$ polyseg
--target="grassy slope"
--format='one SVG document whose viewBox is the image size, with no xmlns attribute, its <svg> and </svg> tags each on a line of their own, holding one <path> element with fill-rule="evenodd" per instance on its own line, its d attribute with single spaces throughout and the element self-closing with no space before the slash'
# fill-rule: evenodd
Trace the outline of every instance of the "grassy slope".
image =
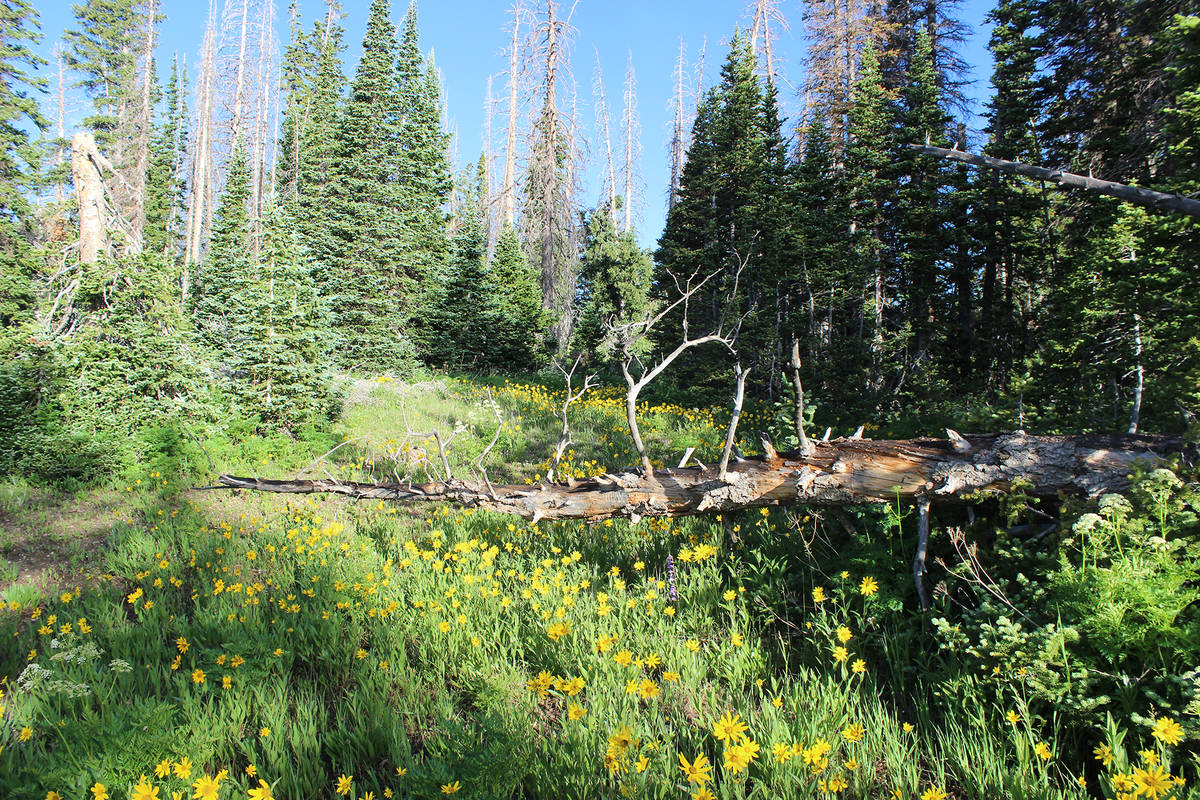
<svg viewBox="0 0 1200 800">
<path fill-rule="evenodd" d="M 219 797 L 242 797 L 263 778 L 285 799 L 334 796 L 339 776 L 352 776 L 351 796 L 435 797 L 458 787 L 460 797 L 685 797 L 701 788 L 686 781 L 679 759 L 707 755 L 717 797 L 920 796 L 1082 796 L 1056 759 L 1037 758 L 1035 746 L 1052 731 L 1004 723 L 1005 702 L 982 703 L 948 719 L 930 719 L 906 687 L 876 685 L 874 664 L 898 656 L 877 622 L 880 612 L 901 602 L 902 566 L 802 577 L 828 600 L 792 596 L 782 618 L 763 599 L 776 568 L 746 549 L 755 537 L 805 548 L 809 518 L 783 515 L 532 527 L 519 520 L 446 508 L 409 509 L 223 493 L 176 493 L 151 469 L 140 483 L 25 512 L 9 503 L 3 525 L 28 537 L 41 518 L 107 517 L 86 535 L 104 543 L 41 581 L 9 574 L 0 621 L 0 675 L 8 679 L 0 722 L 0 796 L 43 799 L 48 790 L 79 798 L 97 781 L 116 799 L 131 796 L 141 775 L 166 798 L 226 769 Z M 422 474 L 422 442 L 401 442 L 396 431 L 464 427 L 451 454 L 457 469 L 479 453 L 496 428 L 488 391 L 506 416 L 492 479 L 532 481 L 543 475 L 557 434 L 552 391 L 533 385 L 471 383 L 445 379 L 403 389 L 394 384 L 356 385 L 338 435 L 347 442 L 323 469 L 345 476 Z M 580 475 L 633 462 L 613 391 L 602 391 L 572 410 L 575 446 L 566 471 Z M 712 459 L 722 434 L 711 414 L 670 407 L 647 408 L 649 438 L 662 461 L 695 444 L 701 459 Z M 214 467 L 272 475 L 291 475 L 313 459 L 252 442 Z M 713 724 L 728 713 L 747 725 L 742 745 L 716 738 Z M 862 592 L 867 577 L 883 588 Z"/>
</svg>

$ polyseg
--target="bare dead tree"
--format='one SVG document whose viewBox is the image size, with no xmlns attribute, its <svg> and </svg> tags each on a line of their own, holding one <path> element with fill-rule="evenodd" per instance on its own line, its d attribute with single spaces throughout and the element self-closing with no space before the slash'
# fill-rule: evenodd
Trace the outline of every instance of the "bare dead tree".
<svg viewBox="0 0 1200 800">
<path fill-rule="evenodd" d="M 212 134 L 212 123 L 213 119 L 216 42 L 216 11 L 215 0 L 209 0 L 209 11 L 201 59 L 195 106 L 196 110 L 195 139 L 191 155 L 192 170 L 189 184 L 191 191 L 186 229 L 185 268 L 185 281 L 188 266 L 199 263 L 206 220 L 211 212 L 208 201 L 211 194 Z"/>
<path fill-rule="evenodd" d="M 569 52 L 573 30 L 570 22 L 574 7 L 564 18 L 559 12 L 557 0 L 546 0 L 542 12 L 534 21 L 529 40 L 529 53 L 540 69 L 537 109 L 532 123 L 523 218 L 531 259 L 540 266 L 543 308 L 551 320 L 550 337 L 561 348 L 569 341 L 573 323 L 573 296 L 577 267 L 578 228 L 575 205 L 579 156 L 577 126 L 573 105 L 567 105 L 565 95 L 574 85 L 570 75 Z"/>
<path fill-rule="evenodd" d="M 116 174 L 114 166 L 97 148 L 94 137 L 90 132 L 80 131 L 74 135 L 72 142 L 72 176 L 76 192 L 80 230 L 79 237 L 79 261 L 84 264 L 93 264 L 109 253 L 108 229 L 109 215 L 105 192 L 104 172 Z"/>
<path fill-rule="evenodd" d="M 693 336 L 689 329 L 688 315 L 690 300 L 720 271 L 715 271 L 701 277 L 696 272 L 684 279 L 669 273 L 679 295 L 676 299 L 656 310 L 652 309 L 639 319 L 624 323 L 608 323 L 607 330 L 621 355 L 620 362 L 627 389 L 625 405 L 626 421 L 630 429 L 631 440 L 640 460 L 643 473 L 649 480 L 654 480 L 654 470 L 641 434 L 637 418 L 637 404 L 640 393 L 666 370 L 673 362 L 690 349 L 711 343 L 721 344 L 731 352 L 736 353 L 734 347 L 741 320 L 730 322 L 727 315 L 721 315 L 712 331 Z M 647 340 L 659 324 L 676 310 L 680 310 L 682 339 L 676 347 L 664 355 L 653 365 L 644 364 L 638 355 L 639 345 Z M 747 260 L 741 259 L 736 272 L 731 297 L 737 295 L 737 285 Z"/>
<path fill-rule="evenodd" d="M 684 42 L 681 36 L 679 52 L 674 73 L 674 88 L 671 103 L 672 120 L 671 133 L 668 144 L 670 179 L 668 194 L 668 209 L 673 208 L 679 197 L 680 183 L 689 142 L 689 133 L 691 126 L 691 120 L 685 111 L 685 76 L 686 68 Z"/>
<path fill-rule="evenodd" d="M 870 43 L 882 45 L 889 31 L 880 0 L 805 0 L 804 22 L 809 41 L 806 63 L 807 78 L 803 88 L 807 98 L 812 98 L 816 108 L 824 110 L 834 145 L 839 154 L 842 150 L 861 52 Z"/>
<path fill-rule="evenodd" d="M 1176 194 L 1171 194 L 1070 173 L 958 150 L 912 143 L 901 146 L 920 154 L 967 164 L 972 166 L 991 168 L 1007 173 L 1052 183 L 1063 189 L 1082 189 L 1112 196 L 1125 201 L 1163 211 L 1200 217 L 1200 200 Z"/>
<path fill-rule="evenodd" d="M 642 192 L 640 171 L 635 169 L 635 163 L 641 160 L 640 120 L 638 113 L 636 89 L 636 79 L 633 64 L 632 51 L 629 51 L 624 94 L 624 109 L 622 117 L 624 152 L 623 186 L 624 190 L 623 219 L 622 230 L 628 232 L 632 230 L 636 215 L 634 211 L 636 203 L 640 203 Z"/>
<path fill-rule="evenodd" d="M 524 12 L 522 2 L 516 2 L 512 7 L 513 18 L 509 51 L 509 68 L 507 78 L 508 98 L 506 111 L 507 117 L 505 148 L 505 160 L 501 192 L 504 226 L 515 227 L 516 199 L 517 132 L 520 109 L 519 100 L 523 81 L 521 69 L 521 25 Z"/>
<path fill-rule="evenodd" d="M 616 178 L 608 108 L 598 47 L 595 52 L 596 63 L 593 81 L 593 90 L 595 95 L 597 124 L 602 134 L 605 151 L 605 164 L 606 168 L 604 185 L 602 188 L 603 204 L 615 226 L 615 208 Z"/>
<path fill-rule="evenodd" d="M 570 406 L 583 398 L 586 393 L 597 385 L 595 375 L 586 375 L 581 387 L 576 391 L 573 387 L 573 378 L 584 360 L 584 354 L 579 354 L 575 358 L 570 368 L 566 368 L 560 360 L 555 361 L 554 366 L 564 378 L 565 384 L 564 402 L 561 408 L 554 408 L 553 413 L 561 423 L 560 436 L 551 460 L 551 464 L 546 476 L 546 481 L 554 481 L 558 468 L 567 449 L 572 443 L 570 436 L 568 415 Z M 568 477 L 568 482 L 573 481 Z"/>
<path fill-rule="evenodd" d="M 790 27 L 779 0 L 754 0 L 753 22 L 750 39 L 752 50 L 761 60 L 762 74 L 777 86 L 782 76 L 777 72 L 773 45 L 772 24 L 776 31 L 788 32 Z"/>
</svg>

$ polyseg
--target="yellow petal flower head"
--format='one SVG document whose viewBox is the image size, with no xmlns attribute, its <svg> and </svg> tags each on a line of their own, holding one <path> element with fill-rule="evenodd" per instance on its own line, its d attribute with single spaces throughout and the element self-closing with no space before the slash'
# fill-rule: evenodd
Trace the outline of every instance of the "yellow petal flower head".
<svg viewBox="0 0 1200 800">
<path fill-rule="evenodd" d="M 876 593 L 878 589 L 878 583 L 874 578 L 867 576 L 862 579 L 859 586 L 859 591 L 862 596 L 869 597 Z"/>
<path fill-rule="evenodd" d="M 1136 794 L 1140 797 L 1157 798 L 1171 791 L 1175 783 L 1171 777 L 1161 765 L 1157 765 L 1149 769 L 1133 768 L 1133 782 L 1136 788 Z"/>
<path fill-rule="evenodd" d="M 174 772 L 177 777 L 185 780 L 189 778 L 192 770 L 192 763 L 189 758 L 185 757 L 174 765 Z"/>
<path fill-rule="evenodd" d="M 149 783 L 147 777 L 143 774 L 133 788 L 130 800 L 158 800 L 159 794 L 159 788 Z"/>
<path fill-rule="evenodd" d="M 160 779 L 169 776 L 171 771 L 171 763 L 170 759 L 164 759 L 154 766 L 154 774 Z"/>
<path fill-rule="evenodd" d="M 732 715 L 727 712 L 713 725 L 713 734 L 717 739 L 727 742 L 737 740 L 749 728 L 740 719 L 740 715 Z"/>
<path fill-rule="evenodd" d="M 848 742 L 855 743 L 861 741 L 864 735 L 865 731 L 862 725 L 857 724 L 853 724 L 846 727 L 842 732 L 843 738 Z"/>
<path fill-rule="evenodd" d="M 577 721 L 583 717 L 587 713 L 587 709 L 576 703 L 573 702 L 568 705 L 568 718 L 572 721 Z"/>
<path fill-rule="evenodd" d="M 260 779 L 258 787 L 249 790 L 248 794 L 249 800 L 274 800 L 271 786 L 264 781 Z"/>
<path fill-rule="evenodd" d="M 944 800 L 947 798 L 947 794 L 938 786 L 928 788 L 921 796 L 921 800 Z"/>
<path fill-rule="evenodd" d="M 1168 717 L 1161 717 L 1156 720 L 1152 735 L 1160 741 L 1173 746 L 1180 744 L 1183 738 L 1183 730 L 1181 725 Z"/>
<path fill-rule="evenodd" d="M 210 777 L 207 775 L 201 775 L 193 784 L 193 796 L 194 800 L 217 800 L 219 792 L 220 776 Z"/>
<path fill-rule="evenodd" d="M 1053 754 L 1047 744 L 1043 742 L 1038 742 L 1034 747 L 1035 752 L 1040 759 L 1047 761 L 1051 758 Z"/>
<path fill-rule="evenodd" d="M 93 795 L 93 800 L 109 800 L 109 795 L 106 787 L 104 784 L 97 782 L 90 789 Z"/>
<path fill-rule="evenodd" d="M 813 601 L 819 604 L 828 600 L 823 587 L 815 587 L 812 592 Z"/>
<path fill-rule="evenodd" d="M 457 780 L 441 786 L 441 793 L 447 795 L 455 794 L 462 789 L 461 783 Z"/>
<path fill-rule="evenodd" d="M 843 644 L 847 643 L 853 636 L 852 632 L 846 626 L 839 626 L 836 630 L 836 635 L 839 641 Z"/>
<path fill-rule="evenodd" d="M 697 755 L 690 764 L 681 752 L 679 756 L 680 768 L 689 784 L 695 784 L 702 787 L 712 780 L 711 772 L 712 765 L 703 753 Z"/>
<path fill-rule="evenodd" d="M 1106 767 L 1110 765 L 1114 761 L 1114 756 L 1110 746 L 1107 744 L 1101 744 L 1094 748 L 1093 752 L 1097 760 L 1101 761 L 1102 765 Z"/>
<path fill-rule="evenodd" d="M 1006 714 L 1006 719 L 1008 723 L 1015 726 L 1020 722 L 1021 716 L 1014 710 L 1010 709 Z"/>
<path fill-rule="evenodd" d="M 336 793 L 340 795 L 345 795 L 349 793 L 352 787 L 353 777 L 343 774 L 337 780 Z"/>
</svg>

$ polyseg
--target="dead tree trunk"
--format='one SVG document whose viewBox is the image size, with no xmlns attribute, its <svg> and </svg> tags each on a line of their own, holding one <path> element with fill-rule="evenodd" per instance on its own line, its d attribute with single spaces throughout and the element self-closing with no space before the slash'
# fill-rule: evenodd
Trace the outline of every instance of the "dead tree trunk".
<svg viewBox="0 0 1200 800">
<path fill-rule="evenodd" d="M 1200 199 L 1195 199 L 1176 194 L 1170 194 L 1056 170 L 960 151 L 926 145 L 906 144 L 906 148 L 921 154 L 956 161 L 978 167 L 986 167 L 1033 179 L 1051 182 L 1063 188 L 1076 188 L 1099 192 L 1129 202 L 1169 212 L 1200 216 Z"/>
<path fill-rule="evenodd" d="M 92 134 L 84 130 L 75 134 L 72 140 L 72 175 L 77 197 L 80 229 L 79 247 L 81 264 L 96 263 L 100 257 L 108 253 L 107 222 L 104 181 L 102 175 L 102 168 L 113 172 L 113 165 L 99 152 Z"/>
<path fill-rule="evenodd" d="M 285 493 L 334 493 L 353 498 L 401 502 L 445 502 L 539 520 L 599 520 L 621 516 L 635 521 L 646 516 L 670 517 L 765 506 L 802 505 L 838 506 L 901 500 L 955 501 L 980 492 L 1005 491 L 1021 480 L 1029 495 L 1051 498 L 1063 494 L 1091 497 L 1127 489 L 1130 470 L 1137 461 L 1153 462 L 1183 447 L 1180 438 L 1132 435 L 1032 436 L 1019 432 L 962 437 L 950 431 L 950 438 L 889 441 L 850 439 L 815 442 L 810 457 L 794 452 L 744 458 L 729 465 L 723 480 L 717 467 L 702 466 L 657 470 L 649 475 L 641 468 L 567 483 L 496 486 L 485 481 L 445 480 L 419 485 L 402 483 L 376 484 L 319 480 L 277 480 L 220 475 L 218 487 Z"/>
</svg>

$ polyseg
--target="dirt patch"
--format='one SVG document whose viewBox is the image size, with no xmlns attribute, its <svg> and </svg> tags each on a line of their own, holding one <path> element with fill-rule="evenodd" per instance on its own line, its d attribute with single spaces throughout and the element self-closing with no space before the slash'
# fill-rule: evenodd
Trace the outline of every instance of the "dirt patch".
<svg viewBox="0 0 1200 800">
<path fill-rule="evenodd" d="M 0 591 L 20 585 L 40 586 L 47 589 L 58 584 L 65 573 L 83 568 L 96 561 L 121 513 L 128 515 L 127 502 L 118 490 L 98 490 L 79 496 L 63 495 L 49 491 L 31 490 L 16 507 L 0 510 L 0 555 L 10 566 L 0 578 Z"/>
</svg>

